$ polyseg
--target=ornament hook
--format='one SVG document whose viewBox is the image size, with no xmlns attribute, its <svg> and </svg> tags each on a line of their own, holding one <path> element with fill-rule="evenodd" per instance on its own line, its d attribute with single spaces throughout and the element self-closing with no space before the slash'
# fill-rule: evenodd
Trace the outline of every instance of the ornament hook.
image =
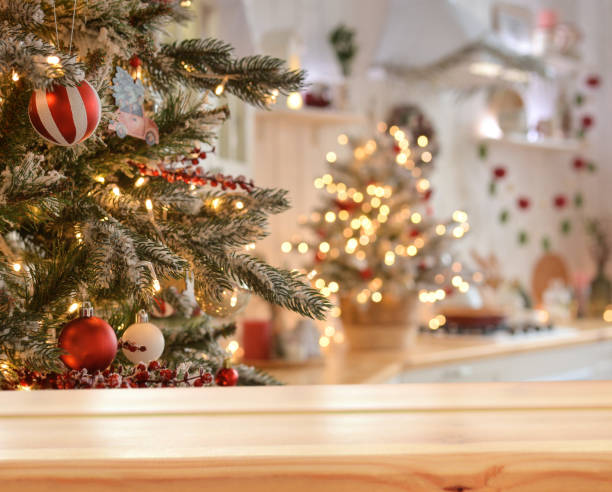
<svg viewBox="0 0 612 492">
<path fill-rule="evenodd" d="M 94 314 L 94 309 L 92 305 L 89 301 L 85 301 L 82 303 L 81 310 L 81 317 L 92 317 Z"/>
<path fill-rule="evenodd" d="M 140 309 L 136 315 L 135 319 L 135 323 L 146 323 L 150 320 L 147 313 L 144 309 Z"/>
</svg>

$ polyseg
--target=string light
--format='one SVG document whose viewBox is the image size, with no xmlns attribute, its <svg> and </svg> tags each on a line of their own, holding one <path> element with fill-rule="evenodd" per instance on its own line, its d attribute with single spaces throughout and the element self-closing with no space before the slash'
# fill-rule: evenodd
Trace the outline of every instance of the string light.
<svg viewBox="0 0 612 492">
<path fill-rule="evenodd" d="M 349 140 L 347 135 L 345 134 L 340 134 L 337 138 L 337 140 L 338 144 L 342 145 L 346 145 L 347 144 Z"/>
<path fill-rule="evenodd" d="M 353 196 L 353 201 L 356 203 L 361 203 L 363 200 L 363 194 L 360 192 L 355 192 Z"/>
<path fill-rule="evenodd" d="M 396 159 L 396 163 L 400 165 L 402 165 L 406 163 L 408 159 L 408 157 L 404 152 L 397 154 Z"/>
<path fill-rule="evenodd" d="M 332 183 L 333 183 L 333 177 L 330 175 L 332 174 L 326 174 L 321 177 L 323 184 L 328 185 Z"/>
<path fill-rule="evenodd" d="M 372 301 L 376 303 L 381 302 L 382 300 L 382 294 L 379 292 L 373 292 L 371 296 Z"/>
<path fill-rule="evenodd" d="M 454 276 L 453 276 L 451 280 L 451 284 L 455 287 L 459 287 L 463 282 L 462 276 L 456 275 Z"/>
<path fill-rule="evenodd" d="M 445 234 L 446 232 L 446 226 L 442 224 L 440 224 L 436 226 L 435 231 L 437 235 L 441 236 Z"/>
<path fill-rule="evenodd" d="M 332 163 L 336 162 L 337 158 L 337 156 L 335 152 L 331 151 L 326 154 L 326 158 L 327 162 Z"/>
<path fill-rule="evenodd" d="M 329 283 L 328 287 L 331 292 L 334 293 L 338 292 L 339 288 L 339 284 L 337 282 L 333 281 Z"/>
<path fill-rule="evenodd" d="M 416 256 L 417 252 L 418 254 L 418 250 L 415 245 L 411 245 L 406 248 L 406 253 L 410 256 Z"/>
<path fill-rule="evenodd" d="M 418 181 L 416 186 L 418 191 L 420 192 L 424 192 L 428 190 L 430 187 L 430 183 L 427 179 L 423 178 Z"/>
<path fill-rule="evenodd" d="M 235 204 L 235 208 L 239 210 L 242 210 L 244 207 L 244 203 L 241 201 L 237 201 Z"/>
<path fill-rule="evenodd" d="M 220 199 L 218 198 L 214 198 L 211 203 L 213 208 L 216 209 L 218 208 L 220 204 Z"/>
<path fill-rule="evenodd" d="M 237 341 L 235 340 L 233 340 L 229 342 L 227 346 L 227 349 L 232 355 L 236 353 L 239 348 L 239 345 Z"/>
<path fill-rule="evenodd" d="M 48 64 L 53 65 L 58 65 L 60 61 L 60 59 L 59 57 L 54 55 L 49 55 L 46 60 Z"/>
<path fill-rule="evenodd" d="M 468 216 L 466 212 L 459 210 L 457 210 L 453 212 L 452 216 L 453 220 L 460 223 L 464 223 L 468 220 Z"/>
<path fill-rule="evenodd" d="M 80 305 L 78 302 L 74 302 L 69 306 L 67 311 L 71 314 L 75 312 L 76 312 Z"/>
<path fill-rule="evenodd" d="M 216 96 L 220 96 L 224 93 L 225 89 L 225 86 L 228 80 L 228 78 L 229 77 L 225 76 L 222 81 L 221 83 L 216 86 L 215 91 Z M 188 1 L 190 0 L 186 0 Z"/>
<path fill-rule="evenodd" d="M 385 256 L 384 261 L 386 265 L 390 266 L 394 264 L 395 260 L 395 253 L 394 253 L 391 251 L 387 251 L 385 254 Z"/>
<path fill-rule="evenodd" d="M 292 110 L 297 110 L 301 109 L 303 104 L 303 100 L 301 94 L 298 92 L 293 92 L 288 95 L 287 100 L 287 107 Z"/>
<path fill-rule="evenodd" d="M 395 125 L 392 125 L 389 129 L 389 133 L 391 136 L 395 136 L 396 132 L 400 129 Z"/>
<path fill-rule="evenodd" d="M 378 132 L 383 133 L 385 132 L 387 128 L 387 124 L 385 122 L 381 121 L 379 123 L 378 121 L 377 128 Z"/>
<path fill-rule="evenodd" d="M 328 347 L 330 343 L 330 339 L 326 336 L 321 336 L 319 339 L 319 345 L 323 348 Z"/>
<path fill-rule="evenodd" d="M 453 229 L 453 236 L 458 239 L 464 236 L 464 229 L 460 227 L 457 227 Z"/>
<path fill-rule="evenodd" d="M 302 242 L 298 244 L 297 248 L 299 253 L 304 254 L 309 250 L 307 243 L 303 242 Z"/>
<path fill-rule="evenodd" d="M 145 179 L 144 177 L 140 177 L 135 181 L 134 186 L 138 188 L 139 187 L 140 187 L 145 183 Z"/>
<path fill-rule="evenodd" d="M 470 286 L 469 283 L 465 282 L 464 282 L 460 285 L 459 285 L 458 289 L 461 293 L 465 293 L 469 290 Z"/>
<path fill-rule="evenodd" d="M 161 290 L 161 285 L 158 279 L 156 277 L 153 281 L 152 285 L 155 292 L 160 292 Z"/>
<path fill-rule="evenodd" d="M 16 82 L 19 80 L 19 76 L 17 72 L 13 71 L 12 75 L 12 79 L 15 83 Z"/>
<path fill-rule="evenodd" d="M 319 246 L 319 250 L 323 253 L 328 253 L 330 249 L 330 244 L 327 242 L 322 242 Z"/>
<path fill-rule="evenodd" d="M 290 242 L 289 242 L 286 241 L 281 244 L 281 251 L 285 253 L 288 253 L 292 250 L 292 246 Z"/>
<path fill-rule="evenodd" d="M 148 211 L 152 211 L 153 209 L 153 204 L 151 199 L 146 199 L 145 204 L 145 206 Z"/>
<path fill-rule="evenodd" d="M 320 189 L 321 189 L 324 187 L 324 183 L 322 179 L 320 178 L 316 178 L 314 182 L 314 184 L 315 188 Z"/>
<path fill-rule="evenodd" d="M 112 188 L 112 192 L 115 196 L 119 197 L 121 195 L 120 190 L 117 186 L 115 186 Z"/>
<path fill-rule="evenodd" d="M 421 154 L 421 159 L 424 163 L 428 163 L 431 162 L 432 158 L 432 154 L 428 151 L 426 151 Z"/>
<path fill-rule="evenodd" d="M 332 211 L 328 211 L 325 215 L 325 221 L 329 223 L 331 223 L 335 222 L 336 218 L 336 214 Z"/>
<path fill-rule="evenodd" d="M 360 160 L 364 159 L 366 155 L 365 150 L 361 147 L 357 147 L 354 151 L 354 157 L 359 160 Z"/>
<path fill-rule="evenodd" d="M 422 217 L 418 212 L 414 212 L 411 216 L 411 221 L 412 223 L 417 224 L 421 222 L 422 221 Z"/>
<path fill-rule="evenodd" d="M 610 305 L 608 305 L 605 310 L 603 314 L 603 320 L 607 322 L 612 322 L 612 306 Z"/>
<path fill-rule="evenodd" d="M 425 147 L 427 146 L 429 142 L 427 136 L 423 135 L 422 135 L 417 138 L 417 145 L 420 147 Z"/>
<path fill-rule="evenodd" d="M 338 218 L 342 220 L 348 220 L 349 216 L 349 215 L 348 211 L 344 210 L 342 210 L 338 212 Z"/>
<path fill-rule="evenodd" d="M 99 175 L 94 178 L 95 180 L 96 181 L 103 184 L 104 182 L 105 184 L 105 177 L 101 175 Z"/>
<path fill-rule="evenodd" d="M 13 263 L 12 267 L 15 272 L 19 272 L 22 268 L 21 264 L 17 262 L 15 263 Z"/>
</svg>

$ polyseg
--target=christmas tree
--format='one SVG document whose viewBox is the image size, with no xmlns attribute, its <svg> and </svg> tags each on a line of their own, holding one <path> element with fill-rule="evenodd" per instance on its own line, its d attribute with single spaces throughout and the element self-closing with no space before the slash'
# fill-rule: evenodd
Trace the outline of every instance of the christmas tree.
<svg viewBox="0 0 612 492">
<path fill-rule="evenodd" d="M 456 288 L 464 292 L 470 286 L 459 274 L 462 265 L 453 261 L 449 249 L 449 240 L 462 237 L 469 229 L 466 212 L 456 210 L 451 219 L 442 221 L 434 220 L 429 202 L 433 191 L 428 178 L 438 151 L 438 143 L 432 126 L 417 107 L 403 107 L 391 117 L 389 125 L 380 122 L 378 137 L 370 139 L 352 139 L 342 133 L 337 142 L 345 148 L 340 155 L 328 152 L 329 173 L 315 180 L 315 187 L 326 192 L 319 207 L 311 216 L 306 225 L 311 231 L 310 240 L 283 243 L 282 250 L 288 252 L 295 250 L 303 254 L 313 254 L 307 267 L 315 286 L 327 297 L 336 294 L 349 304 L 366 305 L 380 303 L 389 297 L 400 302 L 408 296 L 417 296 L 421 302 L 432 303 L 442 300 Z M 444 320 L 438 316 L 431 324 L 437 328 Z"/>
<path fill-rule="evenodd" d="M 300 89 L 305 74 L 286 70 L 282 60 L 260 55 L 236 59 L 229 44 L 213 39 L 159 43 L 165 25 L 188 20 L 190 12 L 173 0 L 0 1 L 0 10 L 0 259 L 0 388 L 31 384 L 47 387 L 118 386 L 148 385 L 209 384 L 227 356 L 217 340 L 233 332 L 234 324 L 213 325 L 200 309 L 223 318 L 242 306 L 251 293 L 306 316 L 321 318 L 329 303 L 292 271 L 273 268 L 249 253 L 254 242 L 266 235 L 267 216 L 287 209 L 288 202 L 284 191 L 259 188 L 243 177 L 234 178 L 206 171 L 206 153 L 214 150 L 215 130 L 230 114 L 218 97 L 226 93 L 263 108 L 279 95 Z M 179 321 L 165 331 L 164 363 L 141 364 L 124 372 L 113 372 L 119 362 L 127 363 L 121 350 L 114 360 L 113 339 L 119 339 L 128 358 L 154 349 L 121 337 L 140 311 L 164 311 L 167 302 L 173 303 Z M 101 362 L 79 365 L 70 351 L 66 325 L 81 308 L 87 321 L 98 323 L 114 365 L 97 376 L 91 374 Z M 251 368 L 238 367 L 240 384 L 260 384 L 272 381 Z M 165 287 L 167 279 L 186 279 L 184 288 Z M 143 314 L 136 324 L 141 329 L 151 329 Z M 66 378 L 64 361 L 76 371 Z M 88 302 L 97 308 L 92 318 Z"/>
</svg>

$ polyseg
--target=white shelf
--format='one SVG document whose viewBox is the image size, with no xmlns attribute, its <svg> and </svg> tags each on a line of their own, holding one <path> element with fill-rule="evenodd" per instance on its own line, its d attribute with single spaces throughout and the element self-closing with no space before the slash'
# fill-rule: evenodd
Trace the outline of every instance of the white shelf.
<svg viewBox="0 0 612 492">
<path fill-rule="evenodd" d="M 577 139 L 542 138 L 535 140 L 528 140 L 526 136 L 514 135 L 510 135 L 499 138 L 492 138 L 484 137 L 480 139 L 481 141 L 522 147 L 535 149 L 566 152 L 577 152 L 581 150 L 586 146 L 585 142 Z"/>
<path fill-rule="evenodd" d="M 363 114 L 336 110 L 334 109 L 322 109 L 304 108 L 299 110 L 279 109 L 272 109 L 268 111 L 265 110 L 257 111 L 256 117 L 266 119 L 281 119 L 318 125 L 346 125 L 363 124 L 367 122 L 366 118 Z"/>
</svg>

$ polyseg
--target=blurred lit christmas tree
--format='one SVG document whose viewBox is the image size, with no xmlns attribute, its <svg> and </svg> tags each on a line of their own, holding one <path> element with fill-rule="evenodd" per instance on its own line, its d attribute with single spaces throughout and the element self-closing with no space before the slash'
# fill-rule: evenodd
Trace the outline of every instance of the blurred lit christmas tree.
<svg viewBox="0 0 612 492">
<path fill-rule="evenodd" d="M 230 112 L 217 97 L 228 93 L 257 106 L 267 106 L 278 95 L 301 89 L 304 73 L 286 70 L 281 60 L 260 55 L 236 59 L 229 44 L 212 39 L 159 44 L 158 37 L 170 23 L 186 21 L 192 14 L 175 0 L 0 1 L 0 228 L 0 388 L 39 386 L 52 387 L 210 385 L 218 372 L 217 384 L 236 384 L 236 374 L 224 366 L 226 353 L 217 342 L 234 331 L 233 324 L 214 326 L 208 317 L 231 318 L 254 293 L 273 303 L 310 317 L 324 317 L 328 302 L 293 272 L 271 267 L 249 253 L 255 241 L 266 235 L 267 215 L 284 211 L 289 206 L 283 191 L 257 188 L 247 179 L 211 174 L 206 168 L 207 153 L 214 150 L 216 130 Z M 238 367 L 240 384 L 261 384 L 272 380 L 248 367 Z M 161 318 L 174 313 L 173 327 L 164 328 L 165 344 L 158 331 L 140 310 Z M 129 368 L 91 376 L 113 361 Z M 163 350 L 163 364 L 146 362 Z M 169 279 L 184 279 L 174 288 L 165 281 Z M 98 317 L 92 316 L 88 301 L 96 307 Z M 118 338 L 123 349 L 115 358 Z M 62 361 L 75 371 L 68 374 Z"/>
<path fill-rule="evenodd" d="M 345 135 L 338 136 L 338 143 L 350 150 L 338 156 L 333 151 L 327 154 L 330 172 L 315 180 L 315 187 L 326 192 L 321 205 L 312 215 L 307 225 L 312 231 L 311 240 L 283 243 L 282 250 L 287 253 L 295 249 L 300 253 L 313 255 L 308 267 L 313 284 L 325 296 L 338 295 L 344 323 L 401 324 L 414 316 L 416 299 L 428 304 L 443 300 L 454 288 L 464 292 L 470 287 L 458 274 L 459 263 L 453 263 L 448 240 L 461 238 L 469 229 L 467 213 L 458 210 L 446 221 L 434 220 L 429 202 L 433 191 L 428 177 L 439 148 L 433 128 L 417 107 L 403 107 L 391 117 L 389 128 L 384 122 L 378 125 L 379 136 L 366 140 L 354 140 Z M 444 322 L 440 318 L 431 325 Z"/>
</svg>

